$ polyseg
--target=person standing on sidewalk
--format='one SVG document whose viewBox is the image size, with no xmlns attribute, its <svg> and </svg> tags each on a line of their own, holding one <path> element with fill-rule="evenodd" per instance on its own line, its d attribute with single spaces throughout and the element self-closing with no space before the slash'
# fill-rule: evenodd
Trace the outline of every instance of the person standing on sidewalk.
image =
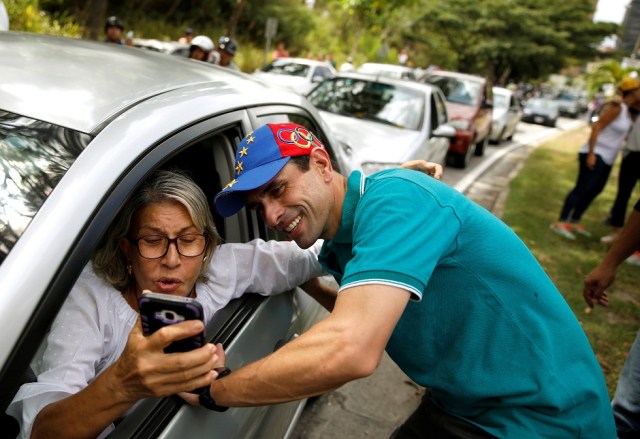
<svg viewBox="0 0 640 439">
<path fill-rule="evenodd" d="M 589 139 L 579 152 L 579 170 L 576 184 L 566 197 L 558 221 L 550 225 L 551 230 L 569 239 L 575 239 L 575 233 L 590 236 L 590 234 L 581 223 L 582 216 L 596 196 L 600 194 L 605 186 L 616 158 L 632 125 L 632 121 L 629 111 L 629 106 L 636 106 L 640 104 L 640 82 L 633 78 L 627 78 L 621 82 L 618 88 L 622 95 L 622 102 L 612 102 L 606 106 L 597 122 L 593 126 Z"/>
<path fill-rule="evenodd" d="M 297 124 L 268 124 L 249 134 L 238 146 L 235 178 L 215 198 L 216 209 L 224 216 L 231 216 L 246 205 L 262 216 L 268 226 L 286 234 L 302 248 L 308 248 L 319 238 L 326 239 L 318 259 L 340 284 L 340 292 L 318 291 L 311 294 L 331 312 L 328 317 L 270 355 L 213 382 L 209 396 L 217 408 L 278 403 L 317 395 L 373 373 L 385 351 L 412 380 L 429 390 L 422 403 L 394 434 L 393 438 L 454 437 L 484 438 L 497 437 L 610 438 L 615 434 L 612 412 L 602 371 L 579 324 L 567 303 L 526 246 L 502 221 L 449 186 L 418 172 L 392 168 L 366 177 L 356 170 L 347 178 L 334 171 L 329 154 L 315 135 Z"/>
<path fill-rule="evenodd" d="M 636 116 L 636 119 L 626 142 L 622 150 L 623 157 L 620 168 L 618 182 L 618 186 L 616 198 L 609 215 L 608 224 L 612 226 L 612 230 L 610 234 L 602 237 L 601 242 L 608 244 L 612 244 L 617 238 L 624 224 L 627 212 L 628 203 L 635 185 L 640 179 L 640 118 Z"/>
<path fill-rule="evenodd" d="M 592 307 L 596 304 L 603 306 L 608 306 L 608 296 L 606 289 L 614 283 L 616 271 L 620 264 L 640 247 L 640 200 L 638 200 L 627 222 L 624 226 L 618 238 L 598 266 L 585 277 L 583 295 L 588 305 Z M 626 359 L 618 382 L 612 403 L 614 414 L 618 439 L 628 439 L 640 437 L 640 330 Z"/>
</svg>

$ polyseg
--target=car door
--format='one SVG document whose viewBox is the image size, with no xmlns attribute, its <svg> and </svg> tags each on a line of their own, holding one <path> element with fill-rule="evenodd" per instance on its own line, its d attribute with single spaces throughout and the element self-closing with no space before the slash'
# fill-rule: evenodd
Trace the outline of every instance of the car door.
<svg viewBox="0 0 640 439">
<path fill-rule="evenodd" d="M 450 140 L 445 137 L 435 136 L 434 131 L 439 127 L 446 124 L 448 121 L 445 99 L 441 92 L 434 89 L 429 99 L 429 116 L 430 126 L 428 132 L 428 140 L 432 152 L 426 160 L 444 165 L 446 161 L 446 156 L 449 148 Z"/>
<path fill-rule="evenodd" d="M 32 317 L 32 322 L 17 344 L 10 361 L 3 365 L 2 389 L 13 389 L 9 395 L 4 395 L 10 402 L 18 382 L 35 379 L 28 364 L 38 356 L 35 343 L 43 339 L 51 322 L 100 238 L 127 198 L 150 173 L 162 167 L 179 168 L 189 173 L 208 195 L 213 207 L 213 196 L 233 175 L 235 149 L 241 138 L 254 128 L 245 109 L 214 116 L 185 127 L 176 128 L 172 134 L 156 144 L 149 145 L 141 155 L 119 158 L 127 162 L 126 169 L 105 194 L 95 194 L 101 201 L 74 242 Z M 213 412 L 197 407 L 186 406 L 179 397 L 142 400 L 128 415 L 118 422 L 110 437 L 161 437 L 172 438 L 195 437 L 284 437 L 291 428 L 304 402 L 252 408 L 231 409 L 224 413 Z M 232 302 L 215 316 L 205 329 L 209 338 L 226 346 L 228 364 L 232 369 L 265 356 L 295 337 L 300 331 L 314 323 L 303 319 L 319 319 L 322 309 L 299 290 L 269 297 L 248 294 Z M 244 212 L 233 217 L 223 219 L 215 214 L 216 224 L 224 242 L 245 242 L 258 237 L 268 238 L 266 228 L 253 213 Z M 6 416 L 3 420 L 3 431 L 8 432 L 14 426 Z M 305 297 L 306 301 L 301 305 L 294 302 L 294 297 Z"/>
</svg>

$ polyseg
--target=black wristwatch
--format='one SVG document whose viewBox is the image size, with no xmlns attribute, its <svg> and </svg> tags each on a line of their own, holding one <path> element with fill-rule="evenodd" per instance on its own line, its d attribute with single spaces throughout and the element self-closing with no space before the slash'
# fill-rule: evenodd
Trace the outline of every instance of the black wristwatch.
<svg viewBox="0 0 640 439">
<path fill-rule="evenodd" d="M 229 407 L 217 405 L 210 392 L 210 387 L 206 387 L 199 396 L 199 402 L 201 406 L 214 411 L 222 412 L 227 411 Z M 218 379 L 228 375 L 231 373 L 231 369 L 227 367 L 221 367 L 213 369 L 218 373 L 218 377 L 215 379 Z"/>
</svg>

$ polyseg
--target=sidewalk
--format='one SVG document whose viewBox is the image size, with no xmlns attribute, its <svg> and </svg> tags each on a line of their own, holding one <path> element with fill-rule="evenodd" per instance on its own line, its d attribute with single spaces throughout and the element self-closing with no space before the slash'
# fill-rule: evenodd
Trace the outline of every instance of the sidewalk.
<svg viewBox="0 0 640 439">
<path fill-rule="evenodd" d="M 386 438 L 413 412 L 420 402 L 424 389 L 412 382 L 385 354 L 380 365 L 374 374 L 367 378 L 349 383 L 335 391 L 321 396 L 309 402 L 290 438 L 295 439 L 358 438 Z M 539 144 L 554 137 L 550 136 L 526 145 L 513 145 L 499 154 L 494 162 L 486 164 L 474 175 L 460 181 L 455 187 L 469 198 L 502 218 L 505 202 L 507 198 L 509 181 L 516 176 L 531 151 Z"/>
</svg>

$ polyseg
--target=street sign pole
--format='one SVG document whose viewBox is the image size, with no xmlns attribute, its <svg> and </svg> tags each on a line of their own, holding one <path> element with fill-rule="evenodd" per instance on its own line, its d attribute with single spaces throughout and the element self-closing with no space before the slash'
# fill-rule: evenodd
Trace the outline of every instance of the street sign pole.
<svg viewBox="0 0 640 439">
<path fill-rule="evenodd" d="M 269 17 L 266 22 L 265 35 L 265 46 L 263 62 L 263 66 L 267 64 L 267 59 L 269 50 L 271 46 L 271 41 L 277 33 L 278 20 L 273 17 Z"/>
</svg>

